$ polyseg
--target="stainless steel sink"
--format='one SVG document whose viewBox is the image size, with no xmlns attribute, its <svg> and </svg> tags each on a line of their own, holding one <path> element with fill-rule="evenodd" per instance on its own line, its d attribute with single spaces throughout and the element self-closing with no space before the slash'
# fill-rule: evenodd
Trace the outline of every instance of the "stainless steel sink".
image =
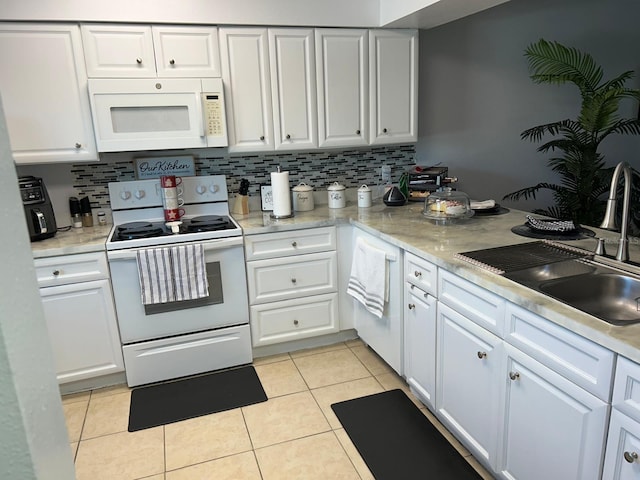
<svg viewBox="0 0 640 480">
<path fill-rule="evenodd" d="M 566 304 L 597 317 L 614 325 L 626 325 L 640 322 L 640 276 L 590 259 L 575 259 L 565 261 L 555 262 L 511 272 L 504 273 L 505 277 L 552 297 Z"/>
<path fill-rule="evenodd" d="M 563 278 L 542 282 L 539 286 L 541 291 L 563 302 L 615 325 L 621 325 L 640 322 L 640 280 L 629 276 L 616 273 L 593 273 Z"/>
</svg>

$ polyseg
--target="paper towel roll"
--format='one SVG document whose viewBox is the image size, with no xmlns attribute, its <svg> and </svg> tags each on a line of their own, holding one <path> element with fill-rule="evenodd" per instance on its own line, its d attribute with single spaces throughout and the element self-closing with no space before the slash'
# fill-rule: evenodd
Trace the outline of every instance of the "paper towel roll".
<svg viewBox="0 0 640 480">
<path fill-rule="evenodd" d="M 271 180 L 273 204 L 273 215 L 276 217 L 285 217 L 291 215 L 291 202 L 289 184 L 289 172 L 271 172 Z"/>
</svg>

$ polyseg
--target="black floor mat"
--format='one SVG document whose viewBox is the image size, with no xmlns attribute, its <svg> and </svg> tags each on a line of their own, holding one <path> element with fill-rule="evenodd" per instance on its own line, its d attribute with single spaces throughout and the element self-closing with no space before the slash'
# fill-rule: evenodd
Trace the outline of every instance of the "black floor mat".
<svg viewBox="0 0 640 480">
<path fill-rule="evenodd" d="M 132 390 L 128 431 L 136 431 L 200 416 L 266 401 L 267 397 L 253 366 L 247 366 L 204 374 L 137 388 Z"/>
<path fill-rule="evenodd" d="M 476 480 L 482 478 L 441 434 L 407 396 L 402 390 L 397 389 L 338 403 L 331 406 L 352 441 L 374 476 L 378 480 L 420 479 L 425 480 Z"/>
</svg>

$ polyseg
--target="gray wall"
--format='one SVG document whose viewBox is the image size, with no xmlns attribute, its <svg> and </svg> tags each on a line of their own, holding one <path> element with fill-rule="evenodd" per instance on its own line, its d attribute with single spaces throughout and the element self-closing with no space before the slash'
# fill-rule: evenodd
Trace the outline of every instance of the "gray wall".
<svg viewBox="0 0 640 480">
<path fill-rule="evenodd" d="M 476 199 L 494 199 L 507 206 L 527 210 L 552 204 L 549 195 L 539 196 L 537 201 L 502 202 L 502 198 L 506 193 L 544 181 L 557 183 L 557 179 L 546 165 L 547 156 L 536 152 L 538 144 L 520 139 L 520 132 L 533 126 L 567 118 L 577 118 L 580 102 L 579 91 L 572 85 L 554 86 L 546 84 L 536 85 L 530 80 L 524 51 L 527 46 L 541 38 L 574 47 L 591 54 L 604 70 L 606 80 L 628 70 L 636 70 L 636 76 L 627 86 L 640 89 L 640 2 L 632 0 L 513 0 L 507 3 L 464 19 L 433 29 L 420 32 L 419 142 L 416 151 L 417 164 L 448 164 L 450 174 L 460 178 L 458 187 Z M 640 136 L 611 136 L 600 146 L 610 165 L 625 160 L 640 170 Z M 637 115 L 638 105 L 629 101 L 620 112 L 626 117 Z"/>
</svg>

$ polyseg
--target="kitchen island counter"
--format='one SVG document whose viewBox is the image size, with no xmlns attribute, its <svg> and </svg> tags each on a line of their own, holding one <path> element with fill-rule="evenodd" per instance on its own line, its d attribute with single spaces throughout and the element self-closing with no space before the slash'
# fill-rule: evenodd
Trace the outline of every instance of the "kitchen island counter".
<svg viewBox="0 0 640 480">
<path fill-rule="evenodd" d="M 422 216 L 423 203 L 418 202 L 399 207 L 390 207 L 375 201 L 372 207 L 359 209 L 354 202 L 341 209 L 330 209 L 323 204 L 308 212 L 295 212 L 294 217 L 286 219 L 272 219 L 268 212 L 252 212 L 247 215 L 234 215 L 246 235 L 292 230 L 350 223 L 392 244 L 417 255 L 510 301 L 615 352 L 640 363 L 640 324 L 621 326 L 614 326 L 544 295 L 456 257 L 457 253 L 529 242 L 537 240 L 512 233 L 511 228 L 525 223 L 527 212 L 516 210 L 500 215 L 486 216 L 477 216 L 457 224 L 437 225 Z M 609 252 L 614 252 L 619 233 L 588 227 L 599 236 L 605 238 Z M 596 237 L 580 240 L 560 242 L 590 251 L 596 248 Z M 640 245 L 635 238 L 630 243 L 631 260 L 640 263 Z"/>
</svg>

